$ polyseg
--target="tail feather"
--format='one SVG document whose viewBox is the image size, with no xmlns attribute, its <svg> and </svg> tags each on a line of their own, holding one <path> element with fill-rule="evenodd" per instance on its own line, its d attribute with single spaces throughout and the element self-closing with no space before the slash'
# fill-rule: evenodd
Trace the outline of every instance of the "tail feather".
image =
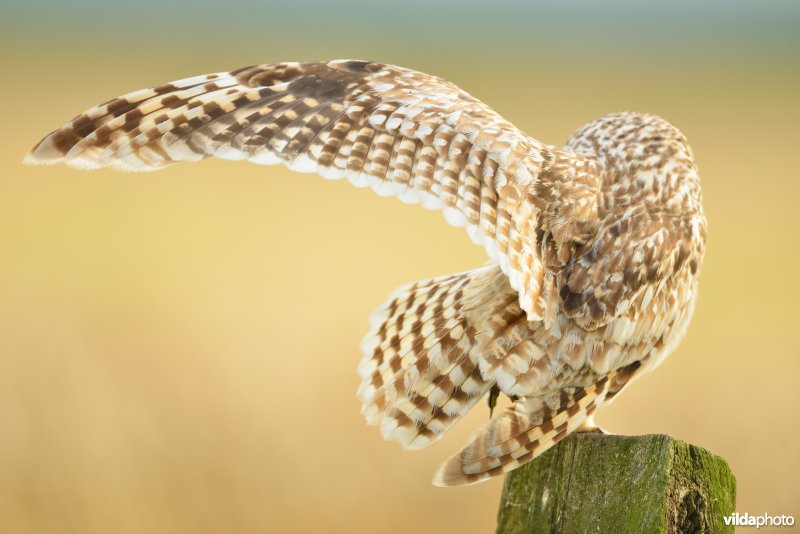
<svg viewBox="0 0 800 534">
<path fill-rule="evenodd" d="M 529 397 L 518 400 L 491 420 L 488 424 L 474 434 L 463 449 L 444 463 L 433 479 L 436 486 L 452 486 L 473 484 L 510 471 L 529 461 L 547 450 L 581 426 L 603 402 L 614 396 L 631 378 L 640 364 L 636 363 L 611 372 L 588 386 L 565 388 L 545 397 Z"/>
</svg>

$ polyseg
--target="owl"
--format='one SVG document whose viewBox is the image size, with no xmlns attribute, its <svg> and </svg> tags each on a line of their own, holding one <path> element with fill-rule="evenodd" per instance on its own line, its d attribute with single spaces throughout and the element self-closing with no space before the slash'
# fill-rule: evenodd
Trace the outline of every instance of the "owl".
<svg viewBox="0 0 800 534">
<path fill-rule="evenodd" d="M 531 138 L 480 101 L 442 78 L 386 64 L 352 60 L 268 64 L 188 78 L 129 93 L 87 110 L 42 139 L 24 158 L 30 164 L 64 163 L 84 169 L 156 170 L 178 162 L 211 157 L 283 165 L 300 172 L 314 172 L 430 209 L 440 209 L 450 224 L 465 227 L 472 241 L 484 247 L 491 261 L 480 268 L 412 283 L 396 290 L 370 318 L 370 329 L 361 346 L 359 397 L 366 423 L 378 426 L 383 436 L 413 450 L 425 447 L 439 438 L 485 396 L 493 408 L 499 392 L 512 399 L 508 407 L 496 410 L 460 451 L 442 464 L 433 484 L 448 486 L 472 484 L 505 473 L 535 458 L 570 433 L 594 430 L 593 414 L 640 375 L 657 367 L 683 337 L 694 309 L 707 229 L 697 168 L 685 136 L 665 119 L 642 113 L 613 113 L 581 126 L 560 149 Z"/>
</svg>

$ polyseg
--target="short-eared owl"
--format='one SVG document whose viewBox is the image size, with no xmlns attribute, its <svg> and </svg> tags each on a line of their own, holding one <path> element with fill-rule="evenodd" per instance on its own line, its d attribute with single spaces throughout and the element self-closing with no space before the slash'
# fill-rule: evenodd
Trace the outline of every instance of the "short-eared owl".
<svg viewBox="0 0 800 534">
<path fill-rule="evenodd" d="M 180 161 L 217 157 L 275 164 L 373 188 L 378 194 L 441 209 L 450 224 L 465 226 L 471 238 L 485 248 L 492 262 L 478 269 L 412 283 L 395 291 L 373 316 L 362 349 L 359 396 L 367 423 L 378 425 L 384 437 L 416 450 L 436 440 L 488 392 L 491 404 L 499 391 L 514 399 L 510 407 L 498 411 L 435 476 L 436 485 L 471 484 L 508 471 L 534 458 L 571 432 L 591 428 L 592 414 L 637 376 L 656 367 L 678 343 L 692 315 L 707 231 L 698 174 L 687 139 L 669 122 L 651 115 L 627 112 L 608 115 L 579 128 L 561 149 L 532 139 L 475 98 L 443 79 L 390 65 L 359 61 L 342 61 L 270 64 L 190 78 L 130 93 L 86 111 L 46 137 L 25 157 L 28 163 L 64 163 L 87 169 L 155 170 Z"/>
</svg>

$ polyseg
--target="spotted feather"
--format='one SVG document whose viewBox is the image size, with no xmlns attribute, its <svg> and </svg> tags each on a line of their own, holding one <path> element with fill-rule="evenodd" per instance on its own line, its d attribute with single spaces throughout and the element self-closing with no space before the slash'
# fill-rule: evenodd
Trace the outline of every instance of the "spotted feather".
<svg viewBox="0 0 800 534">
<path fill-rule="evenodd" d="M 472 96 L 440 78 L 389 65 L 347 60 L 315 63 L 287 63 L 259 66 L 195 77 L 130 93 L 83 113 L 42 140 L 25 159 L 29 163 L 65 163 L 82 168 L 109 167 L 126 170 L 154 170 L 178 162 L 212 157 L 243 159 L 262 164 L 282 163 L 297 171 L 318 172 L 329 179 L 344 178 L 359 186 L 370 186 L 381 195 L 396 195 L 405 201 L 443 210 L 448 223 L 467 227 L 470 236 L 496 258 L 519 293 L 520 303 L 531 319 L 539 318 L 543 303 L 538 301 L 543 272 L 533 241 L 538 214 L 527 202 L 531 188 L 563 187 L 564 179 L 583 184 L 586 194 L 576 194 L 575 206 L 565 205 L 566 196 L 542 195 L 541 213 L 573 212 L 580 201 L 590 218 L 597 184 L 592 163 L 579 155 L 563 152 L 530 138 Z M 573 173 L 557 177 L 546 170 L 559 161 Z"/>
</svg>

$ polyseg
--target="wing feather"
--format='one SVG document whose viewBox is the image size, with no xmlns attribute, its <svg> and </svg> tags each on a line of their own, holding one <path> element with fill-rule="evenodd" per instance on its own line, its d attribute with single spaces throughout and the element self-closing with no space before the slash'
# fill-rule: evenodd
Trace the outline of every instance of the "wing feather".
<svg viewBox="0 0 800 534">
<path fill-rule="evenodd" d="M 43 139 L 26 157 L 26 163 L 64 163 L 82 168 L 110 167 L 123 170 L 154 170 L 179 162 L 215 157 L 267 164 L 283 163 L 293 170 L 318 173 L 329 179 L 347 178 L 351 183 L 433 209 L 441 209 L 450 224 L 467 227 L 470 237 L 496 259 L 520 297 L 520 304 L 531 320 L 541 319 L 543 306 L 540 295 L 544 270 L 536 242 L 537 228 L 549 226 L 544 219 L 558 217 L 565 197 L 571 202 L 593 202 L 598 182 L 592 166 L 580 156 L 558 150 L 530 138 L 478 100 L 443 79 L 394 66 L 359 61 L 342 60 L 327 62 L 270 64 L 194 77 L 130 93 L 88 110 Z M 570 169 L 570 173 L 553 174 L 550 169 Z M 567 188 L 571 194 L 561 198 L 556 193 Z"/>
</svg>

